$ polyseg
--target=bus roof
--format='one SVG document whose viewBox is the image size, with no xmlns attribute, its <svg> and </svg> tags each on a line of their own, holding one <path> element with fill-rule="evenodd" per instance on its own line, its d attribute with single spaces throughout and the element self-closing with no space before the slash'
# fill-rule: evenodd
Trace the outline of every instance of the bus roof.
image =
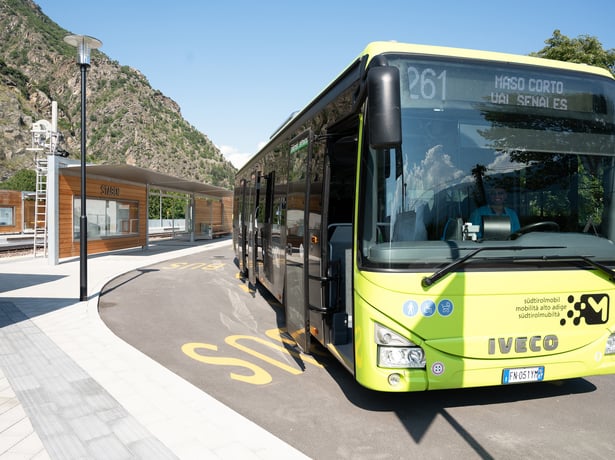
<svg viewBox="0 0 615 460">
<path fill-rule="evenodd" d="M 522 55 L 509 54 L 505 53 L 448 47 L 399 43 L 394 41 L 380 41 L 369 43 L 359 57 L 368 56 L 368 62 L 375 56 L 380 54 L 394 52 L 421 55 L 448 57 L 454 57 L 498 62 L 513 63 L 576 71 L 607 77 L 613 79 L 613 75 L 607 70 L 602 68 L 585 64 L 581 64 Z"/>
</svg>

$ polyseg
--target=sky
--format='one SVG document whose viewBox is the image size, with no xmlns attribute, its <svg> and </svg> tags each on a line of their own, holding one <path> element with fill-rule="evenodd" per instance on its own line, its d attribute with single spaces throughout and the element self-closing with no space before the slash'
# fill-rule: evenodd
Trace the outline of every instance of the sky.
<svg viewBox="0 0 615 460">
<path fill-rule="evenodd" d="M 184 118 L 209 138 L 238 169 L 262 146 L 291 113 L 304 107 L 349 64 L 356 58 L 369 42 L 381 40 L 476 49 L 521 54 L 539 51 L 557 28 L 570 39 L 585 35 L 596 37 L 606 49 L 615 49 L 615 0 L 590 0 L 569 2 L 560 0 L 481 1 L 477 0 L 311 0 L 307 1 L 279 0 L 34 0 L 48 17 L 71 33 L 93 36 L 102 42 L 101 50 L 111 59 L 141 71 L 153 87 L 178 103 Z"/>
</svg>

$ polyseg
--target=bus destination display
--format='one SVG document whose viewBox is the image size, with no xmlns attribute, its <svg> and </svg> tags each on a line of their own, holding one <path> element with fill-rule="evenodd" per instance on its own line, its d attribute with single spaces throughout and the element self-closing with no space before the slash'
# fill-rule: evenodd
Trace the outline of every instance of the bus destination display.
<svg viewBox="0 0 615 460">
<path fill-rule="evenodd" d="M 528 70 L 512 71 L 490 66 L 471 66 L 454 63 L 447 65 L 436 63 L 399 60 L 391 63 L 400 68 L 402 85 L 402 108 L 444 108 L 443 104 L 455 102 L 486 103 L 508 106 L 549 109 L 559 111 L 593 112 L 596 108 L 594 102 L 596 93 L 600 94 L 599 87 L 589 85 L 577 77 L 569 77 L 559 73 L 541 72 Z"/>
</svg>

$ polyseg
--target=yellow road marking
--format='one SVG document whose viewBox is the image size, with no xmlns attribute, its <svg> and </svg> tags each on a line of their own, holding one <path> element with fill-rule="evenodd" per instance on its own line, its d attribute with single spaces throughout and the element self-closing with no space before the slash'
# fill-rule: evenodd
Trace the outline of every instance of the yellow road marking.
<svg viewBox="0 0 615 460">
<path fill-rule="evenodd" d="M 187 356 L 200 362 L 216 365 L 243 367 L 251 371 L 254 375 L 244 375 L 231 372 L 230 377 L 235 380 L 258 385 L 263 385 L 271 382 L 272 378 L 270 374 L 260 367 L 242 359 L 226 357 L 219 357 L 205 356 L 198 353 L 196 349 L 205 349 L 215 351 L 219 350 L 217 346 L 212 344 L 192 342 L 183 345 L 181 349 Z"/>
<path fill-rule="evenodd" d="M 287 352 L 285 348 L 271 343 L 265 340 L 256 337 L 244 335 L 235 335 L 233 336 L 228 336 L 225 340 L 226 343 L 236 348 L 260 359 L 292 374 L 297 375 L 303 372 L 299 369 L 294 368 L 288 365 L 238 343 L 238 340 L 252 340 L 256 342 L 272 348 Z"/>
</svg>

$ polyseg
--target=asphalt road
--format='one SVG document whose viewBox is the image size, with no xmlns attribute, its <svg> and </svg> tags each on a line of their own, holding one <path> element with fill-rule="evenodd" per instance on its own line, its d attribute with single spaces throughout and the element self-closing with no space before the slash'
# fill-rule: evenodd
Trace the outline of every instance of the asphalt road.
<svg viewBox="0 0 615 460">
<path fill-rule="evenodd" d="M 313 355 L 300 355 L 279 335 L 284 323 L 282 307 L 264 291 L 252 291 L 240 277 L 230 245 L 130 272 L 110 282 L 101 293 L 99 306 L 102 319 L 118 336 L 217 399 L 315 459 L 488 458 L 504 459 L 533 458 L 615 459 L 615 375 L 546 383 L 448 391 L 402 394 L 377 393 L 363 388 L 324 350 L 317 349 Z"/>
</svg>

